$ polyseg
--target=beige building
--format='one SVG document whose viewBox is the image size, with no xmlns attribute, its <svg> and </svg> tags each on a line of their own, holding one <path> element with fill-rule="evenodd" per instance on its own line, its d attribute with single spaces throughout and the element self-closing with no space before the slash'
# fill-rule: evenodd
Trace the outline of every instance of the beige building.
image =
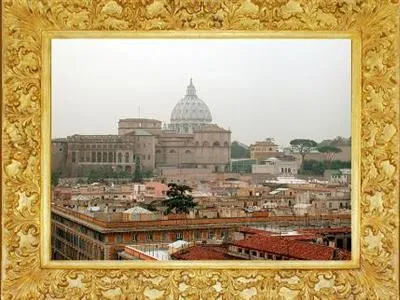
<svg viewBox="0 0 400 300">
<path fill-rule="evenodd" d="M 268 138 L 264 141 L 258 141 L 254 144 L 250 145 L 250 158 L 253 159 L 257 160 L 257 164 L 264 160 L 274 156 L 278 154 L 278 145 L 274 143 L 272 138 Z"/>
<path fill-rule="evenodd" d="M 134 172 L 136 164 L 140 163 L 140 169 L 152 171 L 156 168 L 166 167 L 187 168 L 200 168 L 209 169 L 213 172 L 224 172 L 229 169 L 230 157 L 231 132 L 212 123 L 211 113 L 205 103 L 197 97 L 196 90 L 191 80 L 184 98 L 179 101 L 173 110 L 171 116 L 171 122 L 168 127 L 162 128 L 162 122 L 154 119 L 132 118 L 120 119 L 118 123 L 118 135 L 75 135 L 52 140 L 52 171 L 58 172 L 64 177 L 85 177 L 91 170 L 101 168 L 116 171 Z"/>
<path fill-rule="evenodd" d="M 283 175 L 288 175 L 292 176 L 297 174 L 299 167 L 299 162 L 295 158 L 290 156 L 280 158 L 272 157 L 265 160 L 262 164 L 252 165 L 252 174 L 262 174 Z"/>
</svg>

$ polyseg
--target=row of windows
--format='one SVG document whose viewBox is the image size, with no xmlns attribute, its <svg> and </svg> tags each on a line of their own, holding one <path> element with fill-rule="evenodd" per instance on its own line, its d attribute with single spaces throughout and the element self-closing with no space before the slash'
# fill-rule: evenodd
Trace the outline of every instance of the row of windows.
<svg viewBox="0 0 400 300">
<path fill-rule="evenodd" d="M 62 217 L 53 213 L 52 214 L 52 219 L 64 225 L 72 230 L 76 230 L 94 239 L 99 241 L 104 242 L 105 238 L 104 234 L 98 232 L 91 229 L 87 227 L 76 223 Z"/>
<path fill-rule="evenodd" d="M 217 141 L 214 141 L 212 144 L 213 147 L 220 147 L 221 145 L 221 143 Z M 210 144 L 208 141 L 204 141 L 202 144 L 203 147 L 207 147 L 211 145 Z M 229 145 L 227 141 L 226 140 L 223 144 L 224 147 L 227 147 Z M 196 146 L 199 146 L 200 145 L 198 141 L 195 142 Z"/>
<path fill-rule="evenodd" d="M 78 162 L 77 161 L 77 153 L 79 153 L 79 161 L 82 162 L 98 162 L 109 163 L 116 162 L 120 163 L 124 162 L 125 163 L 136 162 L 136 159 L 140 159 L 140 158 L 150 160 L 151 159 L 151 155 L 149 153 L 146 157 L 146 155 L 133 155 L 132 160 L 130 160 L 130 155 L 128 151 L 124 154 L 120 152 L 118 154 L 115 152 L 77 152 L 73 151 L 72 154 L 72 163 Z M 86 158 L 85 156 L 86 153 Z"/>
<path fill-rule="evenodd" d="M 255 146 L 257 147 L 252 148 L 251 151 L 258 152 L 276 151 L 277 150 L 271 147 L 259 147 Z"/>
<path fill-rule="evenodd" d="M 180 240 L 184 239 L 184 235 L 183 232 L 178 232 L 173 234 L 171 240 Z M 203 232 L 197 230 L 197 231 L 194 232 L 194 239 L 199 240 L 203 239 Z M 137 242 L 139 241 L 139 237 L 138 233 L 131 233 L 130 236 L 130 241 L 133 242 Z M 154 241 L 154 234 L 150 232 L 146 233 L 145 240 L 148 241 Z M 210 239 L 216 239 L 216 232 L 214 231 L 208 231 L 207 234 L 207 238 Z M 123 241 L 123 235 L 121 234 L 117 234 L 114 240 L 118 243 L 122 243 Z M 222 231 L 220 236 L 222 240 L 228 237 L 228 232 L 226 231 Z M 167 241 L 169 240 L 169 235 L 166 231 L 162 235 L 162 240 Z"/>
<path fill-rule="evenodd" d="M 110 143 L 96 144 L 88 144 L 84 145 L 78 144 L 71 144 L 70 146 L 72 150 L 77 150 L 84 149 L 88 150 L 108 149 L 123 149 L 127 147 L 131 148 L 132 146 L 133 148 L 133 143 L 129 144 L 125 144 L 119 143 L 116 141 L 110 141 Z"/>
<path fill-rule="evenodd" d="M 57 238 L 56 238 L 52 245 L 56 251 L 57 254 L 61 253 L 64 259 L 64 257 L 66 257 L 72 259 L 78 260 L 87 259 L 98 259 L 103 260 L 104 258 L 104 249 L 100 248 L 101 247 L 96 246 L 92 248 L 85 250 L 78 251 L 78 250 L 59 239 Z M 78 238 L 76 245 L 75 243 L 74 245 L 76 248 L 79 244 L 81 249 L 83 245 L 87 245 L 87 243 L 85 244 L 81 241 L 80 243 Z"/>
<path fill-rule="evenodd" d="M 282 256 L 269 254 L 264 252 L 259 252 L 255 250 L 251 250 L 247 249 L 238 248 L 238 253 L 260 258 L 264 259 L 279 260 L 287 260 L 288 258 Z"/>
<path fill-rule="evenodd" d="M 167 152 L 171 154 L 175 154 L 178 152 L 174 149 L 172 149 Z M 192 151 L 190 150 L 185 150 L 184 153 L 188 155 L 192 154 Z M 162 150 L 158 149 L 154 152 L 157 154 L 161 154 L 162 152 Z M 209 146 L 207 145 L 209 144 L 205 145 L 205 146 Z M 207 143 L 206 141 L 205 143 Z M 214 144 L 213 146 L 215 146 Z"/>
<path fill-rule="evenodd" d="M 281 168 L 281 173 L 292 173 L 292 171 L 295 172 L 295 169 L 287 168 Z"/>
</svg>

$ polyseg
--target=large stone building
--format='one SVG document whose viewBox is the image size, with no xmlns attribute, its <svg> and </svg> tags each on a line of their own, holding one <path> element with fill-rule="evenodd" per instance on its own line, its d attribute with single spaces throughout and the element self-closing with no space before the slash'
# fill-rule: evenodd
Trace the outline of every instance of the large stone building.
<svg viewBox="0 0 400 300">
<path fill-rule="evenodd" d="M 215 172 L 223 172 L 229 170 L 230 156 L 231 132 L 212 123 L 211 112 L 205 103 L 197 97 L 196 90 L 191 79 L 185 97 L 178 102 L 171 114 L 170 124 L 162 129 L 161 121 L 153 119 L 133 118 L 118 120 L 118 135 L 73 135 L 65 138 L 53 139 L 52 144 L 52 171 L 57 172 L 64 177 L 85 177 L 90 170 L 101 168 L 132 173 L 138 162 L 142 170 L 152 170 L 165 167 L 186 168 L 207 168 Z"/>
</svg>

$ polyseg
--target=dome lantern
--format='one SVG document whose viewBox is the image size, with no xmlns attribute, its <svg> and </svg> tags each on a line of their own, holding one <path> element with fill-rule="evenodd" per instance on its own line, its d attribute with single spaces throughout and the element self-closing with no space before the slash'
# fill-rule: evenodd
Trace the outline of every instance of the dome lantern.
<svg viewBox="0 0 400 300">
<path fill-rule="evenodd" d="M 196 96 L 196 90 L 194 84 L 193 86 L 192 78 L 190 78 L 190 83 L 187 87 L 187 90 L 186 95 L 189 96 Z"/>
</svg>

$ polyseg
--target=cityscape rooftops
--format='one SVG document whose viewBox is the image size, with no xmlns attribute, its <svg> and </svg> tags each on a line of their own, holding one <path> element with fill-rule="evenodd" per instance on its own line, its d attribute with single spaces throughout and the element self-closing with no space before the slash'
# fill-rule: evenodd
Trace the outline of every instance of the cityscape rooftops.
<svg viewBox="0 0 400 300">
<path fill-rule="evenodd" d="M 232 259 L 223 249 L 219 249 L 222 247 L 202 246 L 198 245 L 175 253 L 171 255 L 173 258 L 183 260 L 221 260 Z"/>
<path fill-rule="evenodd" d="M 124 213 L 137 214 L 152 214 L 152 212 L 146 209 L 139 206 L 135 206 L 133 207 L 128 209 L 124 211 Z"/>
<path fill-rule="evenodd" d="M 308 243 L 279 236 L 270 236 L 258 234 L 247 239 L 235 242 L 233 245 L 240 247 L 262 251 L 297 259 L 314 260 L 332 260 L 334 257 L 335 249 L 330 247 L 325 246 L 318 244 Z"/>
<path fill-rule="evenodd" d="M 274 180 L 264 180 L 264 183 L 282 184 L 308 184 L 308 182 L 306 180 L 300 179 L 293 177 L 278 177 Z"/>
</svg>

